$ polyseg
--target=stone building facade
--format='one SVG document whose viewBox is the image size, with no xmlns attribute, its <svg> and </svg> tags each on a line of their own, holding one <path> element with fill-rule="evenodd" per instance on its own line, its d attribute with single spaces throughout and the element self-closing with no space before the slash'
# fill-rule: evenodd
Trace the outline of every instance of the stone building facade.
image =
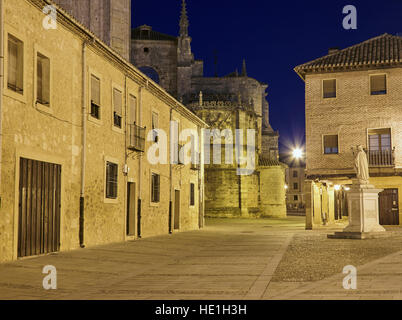
<svg viewBox="0 0 402 320">
<path fill-rule="evenodd" d="M 307 213 L 306 227 L 310 229 L 323 224 L 346 219 L 349 212 L 347 193 L 354 177 L 354 153 L 358 144 L 364 146 L 369 161 L 370 183 L 376 187 L 385 190 L 379 195 L 380 223 L 384 225 L 401 224 L 402 185 L 402 37 L 385 34 L 342 50 L 332 50 L 328 55 L 299 66 L 294 69 L 306 83 L 306 148 L 307 160 L 305 189 Z"/>
<path fill-rule="evenodd" d="M 185 1 L 183 0 L 180 22 L 180 31 L 177 37 L 158 32 L 146 25 L 140 26 L 132 31 L 131 50 L 131 62 L 146 74 L 150 76 L 169 92 L 205 121 L 213 129 L 223 130 L 228 129 L 234 133 L 236 129 L 251 129 L 255 130 L 256 152 L 256 168 L 252 174 L 240 176 L 237 173 L 238 168 L 236 163 L 230 164 L 210 164 L 206 164 L 206 214 L 210 216 L 286 216 L 284 184 L 284 174 L 285 166 L 278 161 L 278 143 L 279 133 L 273 130 L 269 122 L 269 107 L 266 97 L 266 90 L 268 86 L 248 76 L 245 61 L 241 73 L 236 72 L 222 77 L 205 77 L 203 70 L 203 61 L 196 60 L 191 49 L 191 38 L 189 34 L 189 22 Z M 207 142 L 206 148 L 212 148 L 213 142 Z M 221 149 L 224 155 L 224 146 L 222 142 Z"/>
<path fill-rule="evenodd" d="M 42 11 L 49 1 L 37 0 L 18 1 L 2 0 L 0 4 L 0 48 L 4 70 L 3 82 L 0 87 L 1 136 L 0 163 L 0 198 L 0 262 L 8 261 L 23 257 L 134 239 L 183 230 L 194 230 L 203 226 L 204 182 L 202 161 L 197 169 L 188 164 L 153 164 L 147 159 L 150 149 L 161 144 L 155 142 L 152 129 L 155 124 L 167 133 L 168 152 L 177 153 L 170 149 L 170 142 L 175 139 L 170 132 L 170 122 L 180 123 L 180 128 L 198 131 L 207 126 L 204 122 L 125 60 L 94 34 L 63 10 L 57 7 L 57 29 L 44 29 L 43 22 L 46 17 Z"/>
<path fill-rule="evenodd" d="M 286 200 L 287 208 L 288 212 L 297 211 L 304 211 L 305 209 L 304 183 L 305 179 L 305 163 L 300 161 L 288 164 L 288 168 L 286 170 L 286 179 L 285 177 L 286 185 Z"/>
<path fill-rule="evenodd" d="M 54 2 L 58 4 L 87 28 L 96 35 L 104 42 L 115 50 L 124 58 L 128 61 L 130 52 L 131 15 L 131 0 L 54 0 Z"/>
</svg>

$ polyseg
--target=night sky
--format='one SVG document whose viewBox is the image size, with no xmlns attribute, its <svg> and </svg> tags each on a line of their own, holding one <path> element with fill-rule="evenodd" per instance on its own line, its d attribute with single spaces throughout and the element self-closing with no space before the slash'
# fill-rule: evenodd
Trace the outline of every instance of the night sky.
<svg viewBox="0 0 402 320">
<path fill-rule="evenodd" d="M 279 130 L 281 151 L 285 153 L 287 148 L 302 144 L 304 140 L 304 83 L 292 69 L 296 66 L 327 54 L 329 48 L 334 47 L 344 48 L 385 33 L 402 34 L 402 0 L 364 1 L 315 0 L 285 1 L 250 0 L 246 1 L 226 0 L 186 0 L 190 24 L 189 32 L 192 39 L 192 49 L 196 59 L 204 60 L 204 71 L 206 76 L 214 76 L 214 50 L 218 53 L 218 75 L 222 76 L 232 72 L 237 68 L 240 72 L 243 58 L 246 58 L 248 75 L 269 85 L 268 92 L 268 99 L 270 106 L 270 122 L 274 130 Z M 133 0 L 133 27 L 145 24 L 152 26 L 154 30 L 173 35 L 178 35 L 181 0 L 151 0 L 143 1 Z M 342 26 L 344 15 L 341 10 L 347 5 L 354 5 L 357 9 L 357 30 L 345 30 Z"/>
</svg>

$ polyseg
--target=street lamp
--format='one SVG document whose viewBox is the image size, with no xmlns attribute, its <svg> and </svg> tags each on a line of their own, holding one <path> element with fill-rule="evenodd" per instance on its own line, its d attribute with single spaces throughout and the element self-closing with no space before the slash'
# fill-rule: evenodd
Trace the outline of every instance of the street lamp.
<svg viewBox="0 0 402 320">
<path fill-rule="evenodd" d="M 299 148 L 295 148 L 297 149 L 294 149 L 292 153 L 293 157 L 293 158 L 297 159 L 301 159 L 303 155 L 303 151 Z"/>
</svg>

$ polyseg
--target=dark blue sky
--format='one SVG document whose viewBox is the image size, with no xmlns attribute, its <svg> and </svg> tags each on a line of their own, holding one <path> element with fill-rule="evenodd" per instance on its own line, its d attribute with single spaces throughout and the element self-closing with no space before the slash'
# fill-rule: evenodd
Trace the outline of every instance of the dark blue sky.
<svg viewBox="0 0 402 320">
<path fill-rule="evenodd" d="M 237 68 L 241 71 L 242 59 L 246 58 L 248 75 L 268 84 L 268 100 L 270 104 L 270 120 L 272 127 L 280 132 L 281 149 L 287 145 L 296 144 L 304 139 L 304 83 L 292 69 L 297 65 L 325 55 L 330 47 L 344 48 L 384 33 L 402 33 L 402 0 L 364 1 L 319 0 L 285 1 L 250 0 L 246 1 L 224 0 L 187 0 L 187 6 L 190 23 L 189 35 L 193 38 L 192 47 L 196 59 L 204 60 L 206 75 L 214 75 L 214 50 L 218 50 L 218 72 L 220 76 L 230 73 Z M 174 35 L 178 34 L 178 26 L 181 4 L 181 0 L 156 0 L 132 1 L 134 27 L 144 24 L 150 25 L 157 31 Z M 343 15 L 342 10 L 344 6 L 351 4 L 357 8 L 357 30 L 344 30 L 342 26 Z"/>
</svg>

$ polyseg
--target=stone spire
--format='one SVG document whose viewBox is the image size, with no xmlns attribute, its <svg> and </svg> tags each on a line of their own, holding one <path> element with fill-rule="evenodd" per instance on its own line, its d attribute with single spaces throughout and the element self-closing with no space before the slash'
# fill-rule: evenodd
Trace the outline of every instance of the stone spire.
<svg viewBox="0 0 402 320">
<path fill-rule="evenodd" d="M 186 5 L 186 1 L 184 0 L 182 0 L 182 7 L 180 21 L 180 37 L 187 37 L 188 35 L 189 20 L 188 19 Z"/>
<path fill-rule="evenodd" d="M 244 58 L 243 60 L 242 73 L 241 75 L 245 77 L 247 77 L 247 75 L 246 62 Z"/>
</svg>

